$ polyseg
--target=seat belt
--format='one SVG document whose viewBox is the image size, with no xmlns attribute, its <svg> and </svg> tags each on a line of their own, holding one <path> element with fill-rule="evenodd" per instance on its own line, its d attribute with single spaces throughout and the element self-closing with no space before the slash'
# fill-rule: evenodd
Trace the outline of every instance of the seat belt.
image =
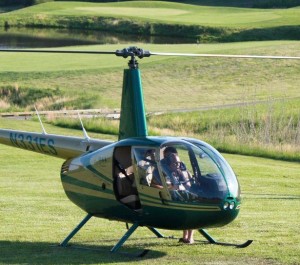
<svg viewBox="0 0 300 265">
<path fill-rule="evenodd" d="M 116 158 L 115 160 L 116 164 L 121 173 L 123 173 L 128 181 L 132 184 L 133 184 L 133 180 L 131 180 L 126 171 L 124 168 Z"/>
</svg>

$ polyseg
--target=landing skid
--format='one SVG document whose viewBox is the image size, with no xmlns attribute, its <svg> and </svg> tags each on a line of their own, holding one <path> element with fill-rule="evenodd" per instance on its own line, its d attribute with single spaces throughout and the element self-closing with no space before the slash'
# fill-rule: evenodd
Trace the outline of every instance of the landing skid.
<svg viewBox="0 0 300 265">
<path fill-rule="evenodd" d="M 233 246 L 239 248 L 244 248 L 250 245 L 253 241 L 249 240 L 242 244 L 223 243 L 217 241 L 209 235 L 207 231 L 203 229 L 199 229 L 198 231 L 207 239 L 209 243 L 217 245 L 229 246 Z M 112 253 L 116 253 L 122 246 L 130 236 L 134 233 L 136 229 L 140 226 L 138 222 L 136 222 L 130 227 L 118 242 L 114 245 L 110 251 Z M 72 239 L 83 226 L 90 220 L 93 215 L 89 214 L 87 214 L 87 215 L 59 245 L 59 246 L 63 247 L 67 247 L 68 242 Z M 139 253 L 133 254 L 129 253 L 119 252 L 120 254 L 124 254 L 130 256 L 138 257 L 142 257 L 146 255 L 149 251 L 150 250 L 147 249 L 143 250 Z M 173 238 L 174 240 L 174 237 L 166 237 L 157 230 L 156 228 L 152 227 L 147 227 L 150 231 L 154 233 L 158 238 Z"/>
<path fill-rule="evenodd" d="M 219 242 L 214 239 L 214 238 L 209 235 L 207 231 L 203 229 L 201 229 L 197 230 L 201 233 L 201 235 L 205 237 L 209 242 L 211 244 L 226 246 L 233 246 L 237 248 L 245 248 L 250 245 L 253 241 L 254 240 L 249 240 L 241 244 L 227 243 Z"/>
</svg>

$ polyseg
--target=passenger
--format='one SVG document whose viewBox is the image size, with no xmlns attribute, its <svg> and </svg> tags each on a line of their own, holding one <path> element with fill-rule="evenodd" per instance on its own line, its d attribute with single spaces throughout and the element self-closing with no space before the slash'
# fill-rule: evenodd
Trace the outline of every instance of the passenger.
<svg viewBox="0 0 300 265">
<path fill-rule="evenodd" d="M 152 181 L 152 174 L 154 170 L 156 167 L 155 154 L 155 150 L 153 149 L 149 149 L 145 151 L 144 158 L 138 162 L 138 165 L 141 170 L 140 172 L 140 176 L 142 176 L 141 180 L 141 184 L 150 186 Z M 142 173 L 143 171 L 143 175 Z"/>
<path fill-rule="evenodd" d="M 138 165 L 143 168 L 146 169 L 151 165 L 155 163 L 155 150 L 153 149 L 147 149 L 145 152 L 144 157 L 143 159 L 139 161 Z"/>
</svg>

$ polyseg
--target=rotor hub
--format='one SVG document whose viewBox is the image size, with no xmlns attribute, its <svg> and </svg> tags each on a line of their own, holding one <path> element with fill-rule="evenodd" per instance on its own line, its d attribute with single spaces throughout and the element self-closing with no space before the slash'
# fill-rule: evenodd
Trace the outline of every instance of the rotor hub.
<svg viewBox="0 0 300 265">
<path fill-rule="evenodd" d="M 136 59 L 136 57 L 140 58 L 141 59 L 145 57 L 150 57 L 151 53 L 140 48 L 133 46 L 131 47 L 125 48 L 121 50 L 116 50 L 116 56 L 121 56 L 124 58 L 126 58 L 130 56 L 131 58 L 128 64 L 130 69 L 137 69 L 138 67 L 138 63 Z"/>
</svg>

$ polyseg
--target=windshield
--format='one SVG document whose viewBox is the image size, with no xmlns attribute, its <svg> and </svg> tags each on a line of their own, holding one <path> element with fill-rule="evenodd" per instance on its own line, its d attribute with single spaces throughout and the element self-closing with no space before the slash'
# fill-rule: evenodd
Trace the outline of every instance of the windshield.
<svg viewBox="0 0 300 265">
<path fill-rule="evenodd" d="M 208 144 L 201 141 L 200 141 L 193 139 L 193 144 L 200 148 L 208 155 L 212 158 L 222 173 L 224 177 L 229 190 L 229 195 L 236 198 L 240 201 L 240 187 L 236 176 L 231 167 L 222 155 L 214 148 Z"/>
<path fill-rule="evenodd" d="M 222 158 L 220 154 L 215 152 L 207 146 L 190 144 L 183 141 L 168 143 L 163 144 L 160 149 L 160 161 L 158 164 L 158 173 L 160 173 L 160 185 L 165 185 L 171 194 L 172 200 L 177 201 L 202 202 L 219 202 L 230 196 L 239 197 L 239 189 L 237 180 L 233 172 L 227 163 L 224 163 L 225 159 Z"/>
</svg>

